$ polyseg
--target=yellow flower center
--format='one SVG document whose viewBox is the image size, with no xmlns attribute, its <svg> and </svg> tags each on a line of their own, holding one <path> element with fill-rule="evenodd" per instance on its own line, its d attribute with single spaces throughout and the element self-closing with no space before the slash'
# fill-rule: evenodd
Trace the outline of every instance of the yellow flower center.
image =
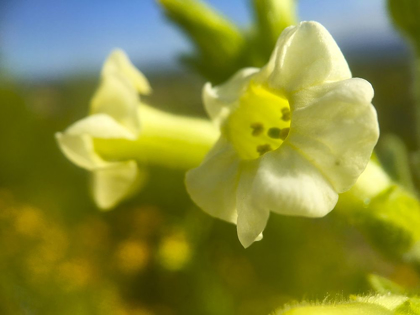
<svg viewBox="0 0 420 315">
<path fill-rule="evenodd" d="M 278 148 L 288 136 L 290 128 L 291 114 L 290 108 L 288 100 L 278 95 L 272 93 L 262 86 L 251 83 L 245 93 L 241 96 L 237 108 L 233 110 L 223 127 L 223 133 L 232 144 L 241 158 L 246 160 L 255 159 L 270 151 Z"/>
</svg>

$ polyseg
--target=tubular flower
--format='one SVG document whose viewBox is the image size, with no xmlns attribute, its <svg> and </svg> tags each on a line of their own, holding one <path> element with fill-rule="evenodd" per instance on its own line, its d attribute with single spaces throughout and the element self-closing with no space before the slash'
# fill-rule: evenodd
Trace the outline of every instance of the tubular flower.
<svg viewBox="0 0 420 315">
<path fill-rule="evenodd" d="M 363 79 L 353 78 L 345 59 L 332 37 L 323 26 L 315 22 L 303 22 L 296 26 L 288 27 L 281 35 L 267 65 L 261 69 L 249 68 L 240 71 L 224 84 L 216 87 L 206 84 L 203 90 L 204 104 L 209 116 L 220 126 L 221 136 L 199 167 L 189 171 L 186 176 L 186 185 L 190 195 L 197 205 L 212 216 L 237 224 L 238 237 L 243 246 L 247 247 L 260 238 L 268 220 L 270 211 L 285 215 L 312 217 L 322 217 L 331 211 L 337 203 L 338 194 L 350 189 L 367 165 L 379 135 L 376 112 L 371 103 L 373 92 L 371 85 Z"/>
<path fill-rule="evenodd" d="M 123 198 L 145 176 L 138 168 L 135 160 L 115 161 L 108 161 L 102 158 L 94 148 L 94 139 L 119 139 L 136 140 L 140 131 L 140 120 L 137 112 L 139 104 L 138 93 L 148 94 L 151 90 L 147 80 L 131 63 L 123 51 L 117 49 L 109 57 L 105 63 L 101 75 L 101 83 L 91 102 L 90 113 L 87 117 L 78 121 L 69 127 L 62 133 L 57 133 L 56 138 L 61 149 L 65 156 L 76 165 L 92 172 L 93 192 L 94 199 L 98 206 L 104 209 L 111 208 Z"/>
<path fill-rule="evenodd" d="M 218 133 L 210 122 L 198 119 L 176 116 L 153 108 L 140 101 L 139 94 L 148 94 L 151 90 L 147 80 L 131 63 L 123 51 L 117 49 L 109 57 L 105 63 L 101 75 L 101 82 L 98 89 L 91 102 L 89 115 L 70 126 L 64 132 L 56 134 L 57 141 L 64 155 L 75 164 L 91 172 L 92 176 L 92 188 L 94 200 L 98 207 L 102 209 L 110 209 L 145 183 L 147 176 L 146 165 L 154 165 L 186 169 L 197 166 L 217 138 Z"/>
</svg>

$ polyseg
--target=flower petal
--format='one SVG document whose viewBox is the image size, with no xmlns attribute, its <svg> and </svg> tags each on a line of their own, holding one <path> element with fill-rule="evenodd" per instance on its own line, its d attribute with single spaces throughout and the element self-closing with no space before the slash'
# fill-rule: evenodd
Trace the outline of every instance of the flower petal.
<svg viewBox="0 0 420 315">
<path fill-rule="evenodd" d="M 247 191 L 242 193 L 242 204 L 247 204 L 250 209 L 267 209 L 279 214 L 285 215 L 311 217 L 322 217 L 331 211 L 337 202 L 338 196 L 334 189 L 314 165 L 309 162 L 295 150 L 285 142 L 279 149 L 265 154 L 260 158 L 258 168 L 254 178 Z M 241 178 L 241 185 L 243 180 L 251 181 L 253 179 Z M 240 214 L 238 204 L 238 214 Z"/>
<path fill-rule="evenodd" d="M 284 31 L 280 37 L 270 61 L 268 68 L 272 67 L 272 71 L 269 75 L 268 80 L 268 84 L 270 88 L 289 95 L 299 90 L 324 83 L 347 79 L 351 77 L 351 73 L 345 59 L 335 41 L 326 29 L 320 24 L 316 22 L 301 22 L 298 26 L 289 28 Z"/>
<path fill-rule="evenodd" d="M 235 196 L 238 178 L 239 166 L 239 158 L 231 145 L 229 145 L 225 139 L 221 138 L 208 154 L 200 166 L 187 172 L 186 177 L 186 188 L 192 199 L 197 205 L 210 215 L 229 222 L 236 223 L 237 219 L 236 204 Z"/>
<path fill-rule="evenodd" d="M 116 74 L 121 75 L 127 78 L 140 94 L 148 94 L 151 92 L 151 88 L 147 79 L 131 62 L 128 57 L 123 50 L 119 49 L 115 49 L 110 55 L 107 59 L 104 65 L 102 72 L 102 76 L 114 75 Z"/>
<path fill-rule="evenodd" d="M 214 87 L 209 83 L 205 83 L 203 90 L 203 100 L 205 108 L 210 118 L 218 123 L 222 122 L 230 112 L 230 108 L 236 104 L 242 94 L 247 88 L 250 81 L 259 70 L 256 68 L 246 68 L 239 71 L 235 74 L 224 84 Z"/>
<path fill-rule="evenodd" d="M 237 227 L 238 237 L 242 245 L 246 248 L 250 246 L 255 241 L 262 239 L 262 232 L 265 228 L 270 214 L 270 210 L 262 204 L 253 204 L 249 203 L 249 197 L 248 195 L 252 189 L 253 181 L 254 178 L 258 169 L 258 161 L 254 160 L 255 161 L 246 161 L 241 169 L 241 173 L 237 193 L 237 208 L 238 214 Z"/>
<path fill-rule="evenodd" d="M 92 139 L 89 135 L 79 135 L 75 136 L 64 133 L 56 133 L 56 138 L 60 148 L 64 155 L 72 162 L 78 166 L 88 170 L 92 170 L 99 167 L 106 165 L 105 161 L 99 157 L 99 155 L 95 152 Z"/>
<path fill-rule="evenodd" d="M 111 74 L 109 75 L 103 76 L 101 83 L 92 100 L 91 105 L 91 115 L 98 114 L 107 114 L 135 135 L 139 134 L 140 124 L 138 113 L 139 98 L 137 92 L 127 79 L 119 74 Z"/>
<path fill-rule="evenodd" d="M 99 208 L 106 210 L 111 209 L 135 189 L 136 188 L 145 183 L 145 173 L 139 170 L 136 161 L 127 161 L 125 162 L 110 163 L 107 167 L 95 170 L 93 173 L 93 195 L 95 202 Z"/>
<path fill-rule="evenodd" d="M 76 122 L 65 130 L 66 134 L 74 136 L 84 135 L 88 135 L 94 138 L 111 139 L 122 139 L 135 140 L 136 136 L 134 135 L 128 130 L 109 116 L 105 114 L 96 114 L 87 117 Z"/>
<path fill-rule="evenodd" d="M 134 140 L 136 139 L 133 134 L 110 117 L 104 114 L 96 114 L 78 121 L 69 127 L 62 133 L 57 133 L 56 136 L 60 148 L 66 157 L 75 164 L 83 168 L 90 170 L 100 167 L 103 167 L 108 164 L 95 152 L 92 138 L 117 139 L 125 139 Z"/>
<path fill-rule="evenodd" d="M 291 131 L 287 140 L 291 145 L 295 147 L 312 163 L 317 166 L 330 182 L 336 191 L 340 193 L 350 189 L 365 168 L 368 162 L 379 136 L 379 129 L 375 108 L 370 104 L 373 97 L 373 90 L 370 84 L 362 79 L 351 79 L 332 83 L 302 91 L 296 94 L 292 100 L 292 107 L 297 108 L 292 115 Z"/>
</svg>

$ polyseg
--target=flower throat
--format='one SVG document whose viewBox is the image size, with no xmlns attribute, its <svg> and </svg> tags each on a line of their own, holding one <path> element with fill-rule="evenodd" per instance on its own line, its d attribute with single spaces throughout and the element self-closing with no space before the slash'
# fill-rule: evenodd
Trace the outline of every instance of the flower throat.
<svg viewBox="0 0 420 315">
<path fill-rule="evenodd" d="M 231 114 L 223 127 L 223 133 L 233 145 L 238 154 L 241 158 L 246 160 L 255 159 L 270 151 L 277 149 L 283 142 L 289 134 L 291 117 L 290 107 L 288 101 L 284 98 L 274 94 L 262 86 L 251 83 L 246 91 L 239 100 L 238 106 Z"/>
</svg>

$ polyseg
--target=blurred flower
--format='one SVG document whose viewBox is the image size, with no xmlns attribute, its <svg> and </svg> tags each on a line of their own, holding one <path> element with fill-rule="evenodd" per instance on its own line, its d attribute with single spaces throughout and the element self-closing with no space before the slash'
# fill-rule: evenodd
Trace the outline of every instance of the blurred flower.
<svg viewBox="0 0 420 315">
<path fill-rule="evenodd" d="M 350 189 L 366 166 L 379 136 L 378 124 L 375 109 L 371 104 L 373 89 L 367 81 L 351 77 L 347 62 L 332 37 L 324 27 L 315 22 L 303 22 L 299 25 L 287 28 L 280 37 L 268 64 L 262 69 L 249 68 L 241 70 L 226 83 L 216 87 L 206 84 L 203 93 L 205 107 L 210 117 L 221 127 L 221 137 L 200 166 L 188 172 L 186 178 L 187 188 L 193 200 L 205 211 L 218 218 L 237 224 L 239 240 L 245 248 L 261 237 L 271 211 L 279 214 L 310 217 L 321 217 L 333 210 L 338 198 L 338 194 Z"/>
<path fill-rule="evenodd" d="M 57 133 L 56 137 L 61 149 L 68 159 L 77 165 L 92 172 L 93 180 L 93 196 L 98 207 L 102 209 L 110 209 L 145 183 L 147 176 L 146 170 L 141 167 L 148 163 L 159 165 L 186 168 L 197 166 L 217 137 L 217 133 L 208 122 L 198 119 L 179 117 L 152 108 L 141 102 L 138 94 L 146 94 L 150 92 L 150 87 L 146 78 L 131 63 L 123 51 L 115 50 L 105 62 L 102 72 L 101 84 L 92 100 L 89 115 L 70 126 L 62 133 Z"/>
<path fill-rule="evenodd" d="M 91 103 L 89 116 L 73 124 L 62 133 L 57 133 L 56 137 L 63 152 L 74 164 L 93 172 L 93 192 L 95 201 L 100 208 L 106 209 L 115 205 L 132 189 L 134 184 L 143 177 L 134 160 L 118 161 L 106 161 L 94 150 L 93 138 L 111 139 L 113 138 L 135 140 L 140 132 L 140 121 L 137 113 L 139 102 L 138 93 L 146 94 L 150 92 L 150 87 L 145 77 L 135 69 L 123 51 L 117 50 L 112 53 L 105 63 L 102 72 L 102 78 L 101 83 Z"/>
</svg>

